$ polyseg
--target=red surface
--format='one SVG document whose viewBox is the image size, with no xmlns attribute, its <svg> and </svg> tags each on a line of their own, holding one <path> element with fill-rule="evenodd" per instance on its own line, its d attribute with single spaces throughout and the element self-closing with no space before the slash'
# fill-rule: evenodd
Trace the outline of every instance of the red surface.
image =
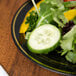
<svg viewBox="0 0 76 76">
<path fill-rule="evenodd" d="M 64 2 L 71 1 L 76 1 L 76 0 L 64 0 Z"/>
</svg>

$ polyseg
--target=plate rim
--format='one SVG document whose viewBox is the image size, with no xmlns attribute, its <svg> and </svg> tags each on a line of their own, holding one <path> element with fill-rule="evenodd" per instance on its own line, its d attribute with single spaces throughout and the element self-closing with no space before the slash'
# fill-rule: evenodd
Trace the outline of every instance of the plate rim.
<svg viewBox="0 0 76 76">
<path fill-rule="evenodd" d="M 32 1 L 27 1 L 21 5 L 16 12 L 12 20 L 11 27 L 11 33 L 13 40 L 15 44 L 19 50 L 20 52 L 21 50 L 21 53 L 33 62 L 39 65 L 39 66 L 51 71 L 54 72 L 65 75 L 70 75 L 75 76 L 76 74 L 76 73 L 74 74 L 73 72 L 69 72 L 67 71 L 61 70 L 51 67 L 49 69 L 49 66 L 44 64 L 41 62 L 40 62 L 31 56 L 28 55 L 26 51 L 26 54 L 25 51 L 20 45 L 17 39 L 15 33 L 15 29 L 14 31 L 15 27 L 14 29 L 15 25 L 14 23 L 15 23 L 18 16 L 22 9 L 30 2 Z"/>
</svg>

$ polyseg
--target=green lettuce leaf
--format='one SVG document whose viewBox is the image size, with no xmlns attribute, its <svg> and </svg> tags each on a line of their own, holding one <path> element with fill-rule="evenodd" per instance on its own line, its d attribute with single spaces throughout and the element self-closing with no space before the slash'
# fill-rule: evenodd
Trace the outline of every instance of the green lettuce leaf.
<svg viewBox="0 0 76 76">
<path fill-rule="evenodd" d="M 63 36 L 61 41 L 61 45 L 60 45 L 63 50 L 62 51 L 61 55 L 67 55 L 65 56 L 66 60 L 70 61 L 68 62 L 76 63 L 76 25 L 74 26 L 73 27 L 68 33 L 67 33 Z"/>
<path fill-rule="evenodd" d="M 76 23 L 76 17 L 73 19 L 74 23 L 75 25 Z"/>
<path fill-rule="evenodd" d="M 28 40 L 30 36 L 31 32 L 26 32 L 25 39 Z"/>
<path fill-rule="evenodd" d="M 73 41 L 76 40 L 75 38 L 76 32 L 76 24 L 69 32 L 64 35 L 61 41 L 61 46 L 63 50 L 73 50 Z"/>
<path fill-rule="evenodd" d="M 67 23 L 67 19 L 65 18 L 63 12 L 64 14 L 65 9 L 63 3 L 62 5 L 62 0 L 57 0 L 59 1 L 55 0 L 47 0 L 43 1 L 40 5 L 40 16 L 37 22 L 37 27 L 41 25 L 51 23 L 53 21 L 55 21 L 59 26 L 60 27 L 64 27 L 64 23 L 65 25 Z M 60 21 L 61 19 L 63 22 L 63 23 Z"/>
<path fill-rule="evenodd" d="M 66 58 L 69 62 L 76 63 L 76 52 L 68 52 L 65 57 L 66 57 Z"/>
</svg>

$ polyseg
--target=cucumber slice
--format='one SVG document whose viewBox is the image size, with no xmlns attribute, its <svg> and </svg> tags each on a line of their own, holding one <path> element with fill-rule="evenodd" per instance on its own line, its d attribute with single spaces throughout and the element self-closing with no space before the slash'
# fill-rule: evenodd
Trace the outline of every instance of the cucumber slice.
<svg viewBox="0 0 76 76">
<path fill-rule="evenodd" d="M 57 46 L 59 42 L 61 35 L 60 30 L 56 27 L 54 25 L 48 24 L 44 24 L 46 25 L 43 25 L 35 29 L 31 34 L 28 40 L 28 48 L 31 52 L 41 54 L 46 54 L 55 49 Z"/>
<path fill-rule="evenodd" d="M 65 2 L 63 3 L 65 7 L 76 7 L 76 1 L 67 1 L 69 2 Z"/>
</svg>

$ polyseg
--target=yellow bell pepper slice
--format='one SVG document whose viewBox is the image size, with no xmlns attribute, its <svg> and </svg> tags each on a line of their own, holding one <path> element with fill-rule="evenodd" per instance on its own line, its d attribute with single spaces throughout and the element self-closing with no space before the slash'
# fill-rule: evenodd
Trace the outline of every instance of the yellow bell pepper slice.
<svg viewBox="0 0 76 76">
<path fill-rule="evenodd" d="M 20 27 L 19 33 L 25 33 L 27 30 L 29 26 L 29 24 L 25 24 L 27 16 L 31 15 L 28 13 L 36 9 L 34 8 L 36 7 L 32 7 L 27 13 Z M 37 2 L 37 7 L 39 8 L 41 2 L 45 0 L 41 0 L 38 4 Z"/>
<path fill-rule="evenodd" d="M 72 20 L 76 15 L 76 9 L 71 9 L 73 10 L 70 10 L 66 12 L 64 12 L 64 15 L 68 21 Z"/>
</svg>

